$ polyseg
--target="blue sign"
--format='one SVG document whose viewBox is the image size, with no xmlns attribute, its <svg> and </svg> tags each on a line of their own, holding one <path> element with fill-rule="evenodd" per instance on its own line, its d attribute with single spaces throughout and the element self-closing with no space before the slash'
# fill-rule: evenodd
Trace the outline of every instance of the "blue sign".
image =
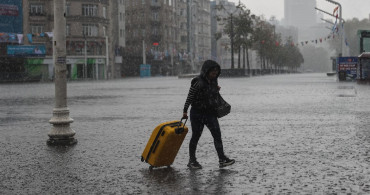
<svg viewBox="0 0 370 195">
<path fill-rule="evenodd" d="M 22 4 L 22 0 L 0 0 L 0 32 L 3 33 L 15 33 L 22 34 L 23 32 L 23 15 Z"/>
<path fill-rule="evenodd" d="M 12 56 L 45 56 L 46 52 L 46 50 L 45 45 L 7 45 L 7 55 Z"/>
<path fill-rule="evenodd" d="M 356 79 L 357 75 L 357 70 L 358 58 L 356 57 L 340 57 L 338 58 L 337 59 L 337 72 L 346 72 L 346 77 L 349 79 Z"/>
<path fill-rule="evenodd" d="M 140 67 L 140 77 L 150 77 L 151 75 L 151 65 L 147 64 L 141 64 Z"/>
</svg>

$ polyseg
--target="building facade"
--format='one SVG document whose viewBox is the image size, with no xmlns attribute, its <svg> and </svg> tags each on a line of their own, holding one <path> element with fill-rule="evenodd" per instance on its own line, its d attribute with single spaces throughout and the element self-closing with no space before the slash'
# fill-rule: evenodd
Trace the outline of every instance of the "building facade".
<svg viewBox="0 0 370 195">
<path fill-rule="evenodd" d="M 68 71 L 67 76 L 69 80 L 90 79 L 103 79 L 116 78 L 120 77 L 120 71 L 122 60 L 119 50 L 125 47 L 125 37 L 124 0 L 115 1 L 103 0 L 66 0 L 66 39 L 67 55 L 66 62 Z M 6 20 L 13 21 L 17 21 L 19 17 L 22 24 L 20 24 L 22 30 L 7 32 L 0 32 L 3 38 L 6 34 L 7 39 L 0 39 L 1 46 L 0 53 L 3 63 L 8 62 L 9 65 L 5 64 L 5 68 L 0 70 L 1 74 L 9 77 L 1 80 L 11 79 L 10 77 L 18 77 L 12 80 L 27 80 L 27 78 L 32 78 L 45 81 L 54 79 L 53 49 L 54 7 L 53 0 L 24 0 L 20 2 L 17 8 L 11 6 L 16 6 L 15 1 L 2 2 L 3 9 L 11 9 L 3 13 L 13 18 Z M 8 38 L 13 36 L 16 32 L 16 38 L 12 39 Z M 18 10 L 16 14 L 14 10 Z"/>
<path fill-rule="evenodd" d="M 126 10 L 126 47 L 123 55 L 125 56 L 124 63 L 128 65 L 123 68 L 123 74 L 131 76 L 139 76 L 140 66 L 145 60 L 149 60 L 146 63 L 151 65 L 152 74 L 157 75 L 168 75 L 174 73 L 176 68 L 175 59 L 179 50 L 184 49 L 180 46 L 181 40 L 181 36 L 185 36 L 183 32 L 180 31 L 180 27 L 183 27 L 183 20 L 179 20 L 180 16 L 181 16 L 178 11 L 184 8 L 185 1 L 165 0 L 125 0 Z"/>
<path fill-rule="evenodd" d="M 205 0 L 126 0 L 126 48 L 124 53 L 130 61 L 128 67 L 123 69 L 129 74 L 134 75 L 138 75 L 139 65 L 144 62 L 143 53 L 143 42 L 145 45 L 146 63 L 151 65 L 152 73 L 156 75 L 173 75 L 198 71 L 200 65 L 205 59 L 210 57 L 211 51 L 210 12 L 210 0 Z"/>
<path fill-rule="evenodd" d="M 204 60 L 211 59 L 211 6 L 209 0 L 192 0 L 192 5 L 191 26 L 191 30 L 192 30 L 190 38 L 192 39 L 191 44 L 192 42 L 192 54 L 194 62 L 194 71 L 198 71 Z"/>
<path fill-rule="evenodd" d="M 80 79 L 101 79 L 114 78 L 114 66 L 111 64 L 115 64 L 114 53 L 115 46 L 112 44 L 117 41 L 113 34 L 117 34 L 115 30 L 117 26 L 112 23 L 111 18 L 111 14 L 115 13 L 112 2 L 107 0 L 96 0 L 88 1 L 80 0 L 76 1 L 66 0 L 66 33 L 67 61 L 68 78 L 73 80 Z M 24 18 L 23 26 L 24 42 L 25 45 L 44 45 L 45 49 L 45 55 L 43 58 L 37 57 L 27 57 L 25 65 L 26 70 L 30 75 L 42 73 L 43 81 L 46 77 L 53 79 L 53 65 L 52 52 L 53 28 L 54 24 L 53 19 L 53 0 L 23 0 Z"/>
</svg>

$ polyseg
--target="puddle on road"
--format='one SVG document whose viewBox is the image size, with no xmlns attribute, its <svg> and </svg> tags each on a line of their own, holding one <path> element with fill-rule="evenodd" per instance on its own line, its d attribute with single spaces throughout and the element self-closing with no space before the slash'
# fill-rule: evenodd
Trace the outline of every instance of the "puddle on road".
<svg viewBox="0 0 370 195">
<path fill-rule="evenodd" d="M 338 89 L 355 89 L 355 86 L 338 86 Z"/>
<path fill-rule="evenodd" d="M 357 91 L 355 87 L 356 86 L 338 86 L 337 89 L 340 89 L 339 94 L 335 95 L 338 97 L 357 97 Z"/>
<path fill-rule="evenodd" d="M 338 95 L 336 96 L 338 97 L 356 97 L 356 94 L 340 94 Z"/>
</svg>

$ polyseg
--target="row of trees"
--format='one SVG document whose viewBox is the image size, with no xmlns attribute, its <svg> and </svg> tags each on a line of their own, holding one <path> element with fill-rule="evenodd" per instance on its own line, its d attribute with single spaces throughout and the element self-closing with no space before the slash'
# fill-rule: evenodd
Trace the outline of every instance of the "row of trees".
<svg viewBox="0 0 370 195">
<path fill-rule="evenodd" d="M 282 40 L 281 34 L 275 32 L 275 26 L 266 21 L 263 17 L 252 16 L 250 11 L 242 4 L 237 5 L 237 14 L 228 14 L 228 16 L 223 18 L 217 17 L 218 22 L 224 21 L 225 25 L 223 31 L 215 34 L 216 40 L 222 37 L 222 33 L 226 35 L 232 40 L 233 50 L 239 54 L 238 63 L 240 68 L 241 52 L 243 55 L 247 54 L 247 63 L 248 75 L 250 72 L 250 63 L 248 54 L 248 50 L 251 49 L 256 51 L 259 57 L 259 61 L 261 66 L 261 70 L 271 69 L 276 72 L 282 69 L 287 69 L 295 72 L 299 66 L 304 62 L 303 56 L 293 42 L 292 38 L 290 37 L 285 40 Z M 220 6 L 216 8 L 220 10 L 224 8 Z"/>
</svg>

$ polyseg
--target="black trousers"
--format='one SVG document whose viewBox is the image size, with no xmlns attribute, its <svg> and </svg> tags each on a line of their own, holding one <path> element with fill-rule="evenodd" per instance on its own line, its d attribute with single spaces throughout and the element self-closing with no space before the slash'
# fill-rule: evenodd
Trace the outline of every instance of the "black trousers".
<svg viewBox="0 0 370 195">
<path fill-rule="evenodd" d="M 205 125 L 208 129 L 209 129 L 213 137 L 214 141 L 214 145 L 218 155 L 219 159 L 221 159 L 225 158 L 222 141 L 221 134 L 221 132 L 218 120 L 216 116 L 212 114 L 208 114 L 202 113 L 195 109 L 196 108 L 191 108 L 190 114 L 190 118 L 192 130 L 192 136 L 189 144 L 189 148 L 190 160 L 196 160 L 196 150 L 198 142 L 202 134 Z"/>
</svg>

